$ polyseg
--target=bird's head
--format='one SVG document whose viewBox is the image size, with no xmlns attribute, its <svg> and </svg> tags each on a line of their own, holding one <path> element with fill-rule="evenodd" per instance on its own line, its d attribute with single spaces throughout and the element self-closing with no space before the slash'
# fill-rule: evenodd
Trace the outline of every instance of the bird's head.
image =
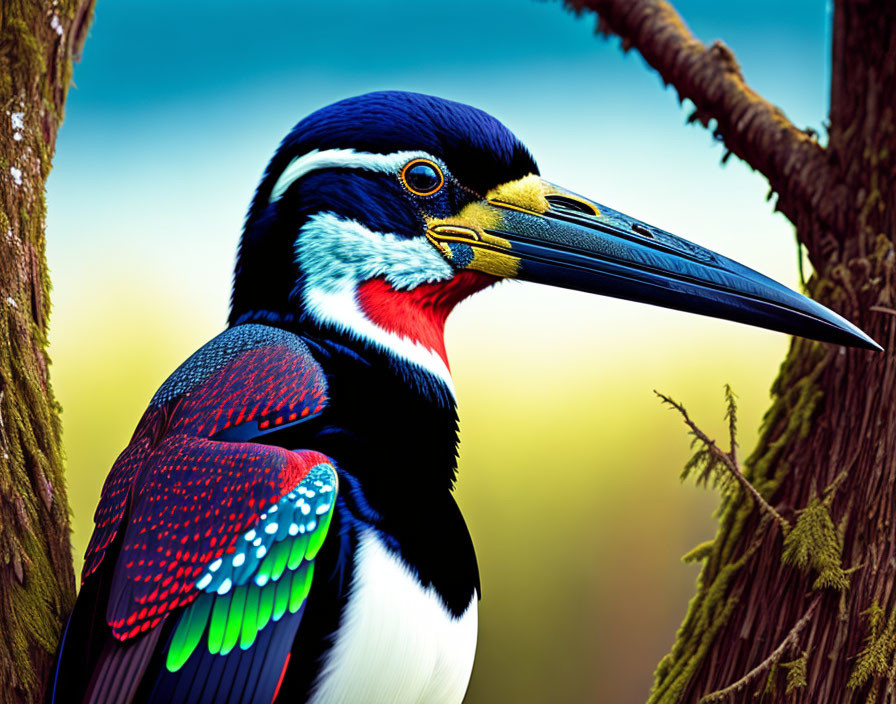
<svg viewBox="0 0 896 704">
<path fill-rule="evenodd" d="M 441 376 L 448 375 L 442 335 L 445 318 L 458 301 L 500 279 L 515 278 L 638 301 L 732 320 L 830 342 L 879 349 L 863 332 L 828 309 L 727 258 L 543 180 L 528 149 L 498 120 L 472 107 L 430 96 L 401 92 L 376 92 L 337 102 L 306 117 L 286 137 L 270 163 L 251 206 L 240 246 L 232 300 L 231 325 L 251 321 L 297 324 L 330 331 L 382 349 Z"/>
</svg>

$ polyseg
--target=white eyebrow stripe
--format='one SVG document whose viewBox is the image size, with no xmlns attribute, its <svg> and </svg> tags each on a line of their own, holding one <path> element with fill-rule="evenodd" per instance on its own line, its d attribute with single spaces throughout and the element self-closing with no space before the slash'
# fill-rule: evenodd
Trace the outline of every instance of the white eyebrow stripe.
<svg viewBox="0 0 896 704">
<path fill-rule="evenodd" d="M 270 203 L 278 201 L 293 183 L 312 171 L 330 168 L 353 168 L 397 174 L 408 161 L 417 158 L 422 158 L 442 163 L 431 155 L 422 151 L 401 151 L 388 154 L 380 154 L 365 152 L 357 152 L 352 149 L 331 149 L 323 151 L 316 149 L 293 159 L 282 172 L 273 186 L 269 199 Z"/>
</svg>

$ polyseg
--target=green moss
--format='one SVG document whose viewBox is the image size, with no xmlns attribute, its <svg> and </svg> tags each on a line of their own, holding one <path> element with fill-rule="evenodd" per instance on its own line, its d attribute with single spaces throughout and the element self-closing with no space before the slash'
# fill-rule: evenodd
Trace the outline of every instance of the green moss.
<svg viewBox="0 0 896 704">
<path fill-rule="evenodd" d="M 726 469 L 723 461 L 712 451 L 710 447 L 704 444 L 699 438 L 695 437 L 691 443 L 693 454 L 685 464 L 679 477 L 683 481 L 693 476 L 698 486 L 710 486 L 725 493 L 729 493 L 737 488 L 733 478 Z"/>
<path fill-rule="evenodd" d="M 54 404 L 35 371 L 34 348 L 27 344 L 19 329 L 25 316 L 8 305 L 0 316 L 0 341 L 8 354 L 0 355 L 0 384 L 5 391 L 0 409 L 4 421 L 1 439 L 5 456 L 0 474 L 0 502 L 4 507 L 4 515 L 13 518 L 0 523 L 0 558 L 12 571 L 6 585 L 8 604 L 15 606 L 3 609 L 4 638 L 0 646 L 0 679 L 15 688 L 30 691 L 41 686 L 31 665 L 35 646 L 50 654 L 56 649 L 61 619 L 70 607 L 73 594 L 70 572 L 54 561 L 48 537 L 68 524 L 59 441 L 59 427 Z M 39 491 L 45 487 L 53 491 Z"/>
<path fill-rule="evenodd" d="M 679 704 L 683 699 L 684 690 L 706 655 L 712 642 L 712 638 L 705 638 L 700 641 L 696 650 L 689 658 L 680 660 L 677 664 L 670 666 L 662 688 L 655 687 L 648 700 L 648 704 Z M 714 636 L 725 624 L 738 603 L 738 596 L 733 596 L 724 603 L 722 608 L 717 614 L 717 619 L 711 623 L 707 634 Z"/>
<path fill-rule="evenodd" d="M 688 564 L 702 561 L 708 558 L 712 552 L 714 544 L 714 540 L 709 540 L 698 545 L 680 558 L 684 564 Z"/>
<path fill-rule="evenodd" d="M 779 670 L 779 666 L 777 662 L 773 662 L 770 666 L 762 693 L 764 697 L 774 698 L 777 692 L 777 678 Z"/>
<path fill-rule="evenodd" d="M 824 501 L 816 495 L 812 496 L 807 506 L 799 512 L 795 527 L 785 536 L 782 563 L 804 570 L 811 569 L 818 573 L 812 589 L 830 588 L 841 592 L 849 587 L 849 579 L 842 567 L 842 552 L 843 548 L 841 532 L 836 528 L 830 513 L 830 503 L 834 492 L 830 492 Z"/>
<path fill-rule="evenodd" d="M 12 72 L 30 76 L 41 75 L 46 72 L 46 61 L 43 47 L 31 31 L 29 24 L 23 19 L 16 17 L 11 17 L 5 24 L 5 29 L 2 35 L 2 39 L 9 41 L 14 48 L 10 54 L 14 63 L 10 68 Z"/>
<path fill-rule="evenodd" d="M 807 673 L 808 651 L 804 650 L 799 658 L 789 662 L 781 663 L 779 666 L 787 671 L 786 680 L 785 696 L 792 694 L 798 689 L 807 687 Z"/>
<path fill-rule="evenodd" d="M 764 417 L 757 449 L 746 461 L 745 475 L 752 481 L 763 480 L 767 483 L 766 491 L 774 491 L 782 478 L 776 473 L 775 466 L 784 450 L 795 439 L 807 436 L 811 428 L 811 422 L 823 397 L 823 392 L 817 385 L 818 378 L 828 362 L 827 352 L 821 344 L 806 340 L 795 340 L 790 354 L 782 365 L 772 390 L 775 397 L 772 406 Z M 800 374 L 805 364 L 812 364 L 812 368 L 806 374 Z M 786 424 L 781 428 L 782 421 Z"/>
<path fill-rule="evenodd" d="M 728 586 L 731 580 L 748 561 L 759 545 L 757 540 L 748 550 L 741 559 L 724 567 L 711 585 L 705 588 L 698 582 L 698 593 L 690 603 L 686 617 L 678 632 L 673 650 L 662 659 L 655 672 L 653 689 L 647 704 L 678 704 L 688 683 L 706 655 L 715 635 L 725 624 L 739 601 L 739 593 L 728 593 Z"/>
<path fill-rule="evenodd" d="M 892 611 L 888 618 L 876 600 L 862 614 L 868 620 L 868 633 L 863 650 L 857 655 L 855 664 L 846 685 L 852 689 L 859 689 L 866 685 L 870 680 L 886 676 L 893 665 L 893 656 L 896 649 L 896 610 Z M 868 701 L 874 702 L 875 689 L 870 690 Z"/>
</svg>

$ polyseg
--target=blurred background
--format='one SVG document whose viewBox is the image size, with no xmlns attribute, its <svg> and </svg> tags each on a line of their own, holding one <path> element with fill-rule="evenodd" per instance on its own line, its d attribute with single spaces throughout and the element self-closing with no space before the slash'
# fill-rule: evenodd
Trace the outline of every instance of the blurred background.
<svg viewBox="0 0 896 704">
<path fill-rule="evenodd" d="M 250 4 L 233 0 L 100 0 L 82 63 L 77 66 L 49 186 L 48 252 L 55 292 L 52 326 L 53 381 L 62 406 L 77 569 L 92 528 L 92 515 L 104 478 L 158 385 L 189 354 L 222 329 L 226 316 L 232 265 L 244 212 L 265 165 L 281 137 L 306 113 L 342 97 L 378 89 L 413 89 L 476 105 L 500 118 L 529 145 L 547 179 L 726 254 L 791 286 L 798 285 L 793 227 L 766 202 L 767 182 L 735 159 L 720 167 L 722 149 L 703 128 L 684 125 L 689 111 L 638 57 L 594 36 L 594 17 L 574 18 L 553 1 L 457 0 L 451 3 L 269 0 Z M 742 446 L 751 448 L 787 338 L 771 333 L 659 309 L 523 284 L 506 283 L 464 302 L 448 322 L 447 344 L 459 398 L 462 432 L 458 496 L 479 554 L 483 591 L 478 655 L 467 702 L 643 702 L 656 664 L 672 643 L 699 571 L 679 556 L 714 534 L 715 495 L 677 481 L 689 449 L 685 427 L 651 393 L 656 388 L 684 402 L 703 429 L 724 437 L 722 385 L 729 382 L 740 396 Z M 798 124 L 821 132 L 827 109 L 829 9 L 823 0 L 677 1 L 675 5 L 701 40 L 722 39 L 735 51 L 748 82 Z"/>
</svg>

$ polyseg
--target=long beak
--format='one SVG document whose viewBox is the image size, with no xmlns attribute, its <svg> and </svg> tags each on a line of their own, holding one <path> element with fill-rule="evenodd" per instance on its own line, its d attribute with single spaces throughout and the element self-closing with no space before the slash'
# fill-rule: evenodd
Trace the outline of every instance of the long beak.
<svg viewBox="0 0 896 704">
<path fill-rule="evenodd" d="M 625 299 L 735 321 L 812 339 L 880 351 L 881 347 L 865 333 L 829 309 L 732 260 L 669 233 L 567 191 L 531 175 L 491 191 L 486 200 L 470 204 L 457 217 L 430 221 L 427 236 L 456 267 L 475 269 L 498 276 L 509 277 Z"/>
</svg>

